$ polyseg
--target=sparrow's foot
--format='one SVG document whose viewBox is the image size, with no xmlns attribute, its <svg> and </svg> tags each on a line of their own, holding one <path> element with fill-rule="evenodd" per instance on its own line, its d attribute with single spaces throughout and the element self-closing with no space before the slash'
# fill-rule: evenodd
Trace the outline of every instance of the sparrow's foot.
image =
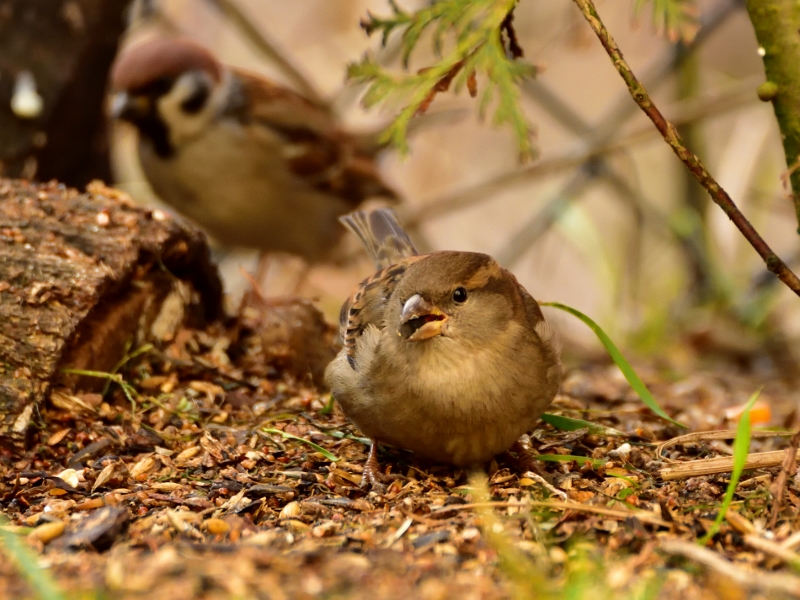
<svg viewBox="0 0 800 600">
<path fill-rule="evenodd" d="M 527 434 L 523 434 L 510 448 L 510 452 L 514 454 L 510 456 L 518 471 L 522 473 L 529 471 L 541 477 L 548 483 L 552 484 L 552 477 L 541 465 L 532 447 L 532 443 L 530 438 Z"/>
<path fill-rule="evenodd" d="M 384 494 L 386 491 L 386 487 L 383 482 L 384 476 L 381 472 L 377 457 L 377 442 L 372 440 L 367 460 L 364 468 L 360 485 L 362 489 L 369 489 L 379 494 Z"/>
</svg>

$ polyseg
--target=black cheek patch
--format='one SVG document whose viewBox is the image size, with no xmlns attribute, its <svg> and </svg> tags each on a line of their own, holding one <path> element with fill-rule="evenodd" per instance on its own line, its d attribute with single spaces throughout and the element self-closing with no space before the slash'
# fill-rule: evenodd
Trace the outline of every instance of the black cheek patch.
<svg viewBox="0 0 800 600">
<path fill-rule="evenodd" d="M 166 127 L 159 117 L 155 115 L 149 115 L 148 117 L 134 121 L 135 124 L 139 129 L 142 135 L 150 140 L 158 156 L 164 159 L 171 158 L 174 154 L 174 149 L 169 139 L 169 133 Z"/>
</svg>

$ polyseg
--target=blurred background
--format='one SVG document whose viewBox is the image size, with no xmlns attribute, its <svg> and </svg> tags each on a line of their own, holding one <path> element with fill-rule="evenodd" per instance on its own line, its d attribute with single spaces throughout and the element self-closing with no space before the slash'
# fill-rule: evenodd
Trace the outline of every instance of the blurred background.
<svg viewBox="0 0 800 600">
<path fill-rule="evenodd" d="M 720 355 L 757 370 L 778 366 L 783 377 L 796 377 L 799 358 L 800 318 L 796 297 L 767 273 L 762 261 L 686 170 L 631 99 L 613 65 L 571 1 L 522 0 L 516 9 L 514 25 L 526 59 L 542 68 L 540 76 L 522 87 L 522 103 L 537 132 L 538 159 L 521 165 L 512 132 L 478 120 L 476 102 L 465 93 L 438 95 L 434 110 L 465 109 L 463 115 L 424 127 L 411 138 L 411 154 L 403 158 L 390 148 L 380 156 L 381 172 L 403 198 L 402 214 L 413 233 L 432 248 L 487 252 L 513 271 L 536 299 L 566 303 L 593 317 L 621 345 L 644 355 L 657 356 L 668 369 L 683 370 Z M 345 82 L 346 65 L 373 51 L 387 64 L 398 66 L 396 53 L 365 34 L 358 21 L 368 13 L 389 14 L 387 0 L 164 0 L 134 1 L 125 11 L 121 4 L 87 0 L 0 0 L 0 159 L 5 175 L 60 180 L 79 187 L 95 176 L 109 179 L 142 203 L 157 203 L 136 162 L 134 130 L 121 123 L 109 127 L 84 125 L 64 106 L 71 88 L 83 111 L 104 110 L 104 79 L 119 40 L 122 48 L 153 37 L 180 34 L 201 42 L 226 63 L 251 70 L 296 89 L 300 79 L 332 106 L 346 129 L 370 131 L 391 120 L 391 111 L 365 111 L 358 102 L 363 89 Z M 755 91 L 765 75 L 745 3 L 734 0 L 697 1 L 699 32 L 693 42 L 675 44 L 653 28 L 648 8 L 634 19 L 632 2 L 597 1 L 599 11 L 629 62 L 659 106 L 774 250 L 795 269 L 798 263 L 796 223 L 783 178 L 786 166 L 772 107 L 759 101 Z M 25 12 L 39 10 L 62 22 L 82 40 L 72 62 L 63 54 L 52 91 L 44 82 L 36 92 L 43 104 L 32 117 L 9 108 L 25 68 L 36 74 L 47 61 L 16 29 Z M 355 284 L 374 270 L 366 258 L 314 267 L 299 288 L 332 319 Z M 593 334 L 575 319 L 545 308 L 571 353 L 586 358 L 603 354 Z M 229 289 L 234 298 L 248 286 L 240 271 L 254 269 L 255 254 L 224 249 L 222 265 Z M 68 127 L 53 125 L 60 113 L 70 115 L 67 141 L 88 148 L 85 159 L 73 152 L 73 165 L 53 165 L 53 134 Z M 419 69 L 437 60 L 424 39 L 413 56 L 412 68 Z M 403 0 L 402 7 L 411 10 L 425 3 Z M 278 285 L 265 293 L 288 293 Z M 106 172 L 101 157 L 110 156 Z"/>
</svg>

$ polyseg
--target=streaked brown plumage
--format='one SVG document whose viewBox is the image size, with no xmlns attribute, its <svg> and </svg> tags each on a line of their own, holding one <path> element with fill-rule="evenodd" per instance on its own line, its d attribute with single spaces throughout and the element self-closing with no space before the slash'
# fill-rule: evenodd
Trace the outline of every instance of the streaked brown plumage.
<svg viewBox="0 0 800 600">
<path fill-rule="evenodd" d="M 536 302 L 508 271 L 486 254 L 448 251 L 418 255 L 389 208 L 366 213 L 356 212 L 342 219 L 363 242 L 380 271 L 360 284 L 341 310 L 340 328 L 345 347 L 326 370 L 326 381 L 345 412 L 371 440 L 407 449 L 429 458 L 461 466 L 477 465 L 510 448 L 516 440 L 533 427 L 558 390 L 561 373 L 559 352 L 554 334 Z M 364 482 L 374 483 L 375 474 L 367 468 Z"/>
</svg>

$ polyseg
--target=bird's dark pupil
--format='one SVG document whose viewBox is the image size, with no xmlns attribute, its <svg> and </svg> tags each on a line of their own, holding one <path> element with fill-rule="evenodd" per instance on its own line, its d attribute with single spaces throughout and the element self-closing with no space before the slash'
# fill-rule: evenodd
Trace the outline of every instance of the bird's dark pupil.
<svg viewBox="0 0 800 600">
<path fill-rule="evenodd" d="M 208 88 L 207 90 L 205 86 L 198 86 L 189 97 L 182 102 L 181 106 L 184 112 L 191 114 L 197 113 L 204 106 L 209 94 Z"/>
<path fill-rule="evenodd" d="M 455 302 L 462 303 L 467 300 L 467 293 L 465 289 L 461 287 L 454 289 L 453 295 L 453 299 Z"/>
</svg>

